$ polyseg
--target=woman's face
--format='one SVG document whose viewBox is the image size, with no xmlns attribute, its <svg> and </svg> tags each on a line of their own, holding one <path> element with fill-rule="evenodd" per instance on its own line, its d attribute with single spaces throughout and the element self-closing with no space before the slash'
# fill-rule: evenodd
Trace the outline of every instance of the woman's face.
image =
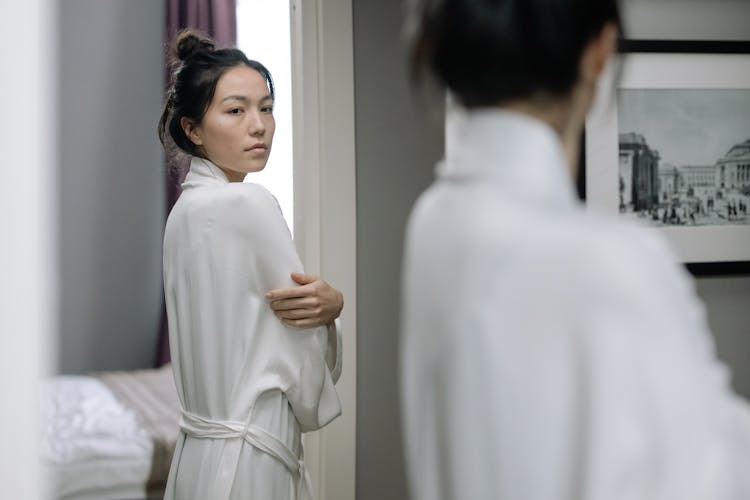
<svg viewBox="0 0 750 500">
<path fill-rule="evenodd" d="M 242 181 L 247 173 L 260 171 L 265 167 L 270 153 L 275 127 L 273 112 L 273 99 L 262 75 L 254 69 L 243 65 L 228 69 L 218 81 L 213 98 L 200 124 L 193 124 L 183 117 L 183 128 L 190 139 L 201 148 L 208 159 L 222 169 L 230 181 Z"/>
</svg>

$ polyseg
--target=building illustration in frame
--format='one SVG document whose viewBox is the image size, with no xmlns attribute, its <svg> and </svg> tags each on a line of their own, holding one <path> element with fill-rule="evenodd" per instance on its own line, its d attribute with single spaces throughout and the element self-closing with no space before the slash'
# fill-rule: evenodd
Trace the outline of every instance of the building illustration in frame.
<svg viewBox="0 0 750 500">
<path fill-rule="evenodd" d="M 656 226 L 698 226 L 750 224 L 750 90 L 718 89 L 622 89 L 618 91 L 619 185 L 619 210 L 624 216 L 633 217 Z"/>
</svg>

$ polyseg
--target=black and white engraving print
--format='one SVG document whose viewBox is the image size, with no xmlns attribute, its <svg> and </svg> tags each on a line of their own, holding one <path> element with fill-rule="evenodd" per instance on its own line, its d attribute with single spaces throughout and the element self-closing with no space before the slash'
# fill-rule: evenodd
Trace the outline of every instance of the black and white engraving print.
<svg viewBox="0 0 750 500">
<path fill-rule="evenodd" d="M 665 90 L 661 89 L 620 89 L 618 93 L 619 172 L 619 209 L 622 214 L 659 226 L 693 226 L 750 224 L 750 90 L 698 89 Z"/>
</svg>

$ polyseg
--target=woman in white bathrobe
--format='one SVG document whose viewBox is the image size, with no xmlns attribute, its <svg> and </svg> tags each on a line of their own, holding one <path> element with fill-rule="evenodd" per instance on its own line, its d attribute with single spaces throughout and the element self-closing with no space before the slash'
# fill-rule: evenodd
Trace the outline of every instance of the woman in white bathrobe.
<svg viewBox="0 0 750 500">
<path fill-rule="evenodd" d="M 317 277 L 300 274 L 304 271 L 275 198 L 261 186 L 242 182 L 246 174 L 264 169 L 274 136 L 273 85 L 267 69 L 235 49 L 214 49 L 212 41 L 192 31 L 180 32 L 175 43 L 179 63 L 160 124 L 161 141 L 174 144 L 192 156 L 190 170 L 182 186 L 183 190 L 167 221 L 164 242 L 164 278 L 172 361 L 176 384 L 182 406 L 181 428 L 164 497 L 169 500 L 285 500 L 311 498 L 309 479 L 304 467 L 300 433 L 321 428 L 341 413 L 334 385 L 341 371 L 341 338 L 336 319 L 343 305 L 341 294 Z"/>
<path fill-rule="evenodd" d="M 409 482 L 413 500 L 750 500 L 750 418 L 745 401 L 731 393 L 728 372 L 716 358 L 704 312 L 686 272 L 658 234 L 585 209 L 576 196 L 574 186 L 580 136 L 599 75 L 615 49 L 618 24 L 616 0 L 425 0 L 417 3 L 412 46 L 416 71 L 430 71 L 468 110 L 434 182 L 415 205 L 408 227 L 404 267 L 401 368 L 403 419 Z"/>
</svg>

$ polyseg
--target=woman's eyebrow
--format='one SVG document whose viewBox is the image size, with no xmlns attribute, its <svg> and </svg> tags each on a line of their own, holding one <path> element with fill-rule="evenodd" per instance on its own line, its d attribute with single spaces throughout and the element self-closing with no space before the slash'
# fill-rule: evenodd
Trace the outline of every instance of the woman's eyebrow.
<svg viewBox="0 0 750 500">
<path fill-rule="evenodd" d="M 239 100 L 245 102 L 250 101 L 250 100 L 247 96 L 237 95 L 231 95 L 222 99 L 221 102 L 224 102 L 230 100 Z M 274 100 L 273 96 L 269 94 L 260 99 L 259 102 L 263 102 L 269 100 L 273 102 Z"/>
<path fill-rule="evenodd" d="M 245 96 L 237 95 L 231 95 L 222 99 L 221 102 L 234 99 L 235 100 L 246 101 L 250 100 Z"/>
</svg>

